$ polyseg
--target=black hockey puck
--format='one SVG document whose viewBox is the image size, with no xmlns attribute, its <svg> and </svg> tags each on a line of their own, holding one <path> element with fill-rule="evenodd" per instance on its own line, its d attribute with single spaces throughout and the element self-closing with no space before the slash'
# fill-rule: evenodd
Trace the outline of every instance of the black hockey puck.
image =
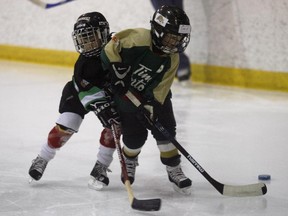
<svg viewBox="0 0 288 216">
<path fill-rule="evenodd" d="M 265 180 L 263 181 L 271 180 L 271 176 L 267 174 L 260 174 L 262 175 L 258 175 L 258 180 Z"/>
</svg>

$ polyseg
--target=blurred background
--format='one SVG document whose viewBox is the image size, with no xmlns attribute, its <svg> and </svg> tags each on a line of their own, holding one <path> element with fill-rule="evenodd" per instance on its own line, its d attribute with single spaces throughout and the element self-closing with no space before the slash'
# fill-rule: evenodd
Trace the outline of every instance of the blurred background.
<svg viewBox="0 0 288 216">
<path fill-rule="evenodd" d="M 191 41 L 186 51 L 190 58 L 192 71 L 192 80 L 196 82 L 213 83 L 218 84 L 284 91 L 288 91 L 288 7 L 288 0 L 252 0 L 184 0 L 184 9 L 189 16 L 192 27 Z M 79 15 L 91 11 L 98 11 L 104 14 L 110 23 L 111 31 L 117 31 L 127 28 L 141 27 L 150 28 L 149 21 L 154 11 L 150 0 L 107 0 L 103 1 L 91 0 L 76 0 L 51 9 L 43 9 L 26 0 L 18 1 L 0 0 L 0 9 L 0 58 L 73 66 L 76 55 L 71 37 L 73 26 Z M 46 2 L 52 3 L 57 1 L 51 0 Z"/>
</svg>

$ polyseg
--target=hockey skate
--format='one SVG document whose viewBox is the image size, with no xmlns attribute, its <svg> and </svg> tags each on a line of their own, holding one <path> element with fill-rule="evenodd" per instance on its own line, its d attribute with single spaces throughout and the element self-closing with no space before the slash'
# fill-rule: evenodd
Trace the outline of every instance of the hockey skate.
<svg viewBox="0 0 288 216">
<path fill-rule="evenodd" d="M 192 181 L 184 175 L 180 165 L 178 165 L 174 167 L 168 166 L 166 166 L 167 174 L 168 172 L 169 181 L 173 183 L 173 186 L 174 190 L 183 194 L 188 195 L 191 193 L 191 189 Z"/>
<path fill-rule="evenodd" d="M 125 162 L 128 176 L 129 178 L 130 184 L 132 185 L 135 179 L 136 166 L 140 165 L 138 163 L 138 157 L 134 158 L 128 158 L 124 155 Z M 123 173 L 121 173 L 121 180 L 124 185 L 125 183 Z"/>
<path fill-rule="evenodd" d="M 107 168 L 109 167 L 107 167 L 98 161 L 97 161 L 93 169 L 90 174 L 90 178 L 88 182 L 88 187 L 91 189 L 97 190 L 101 190 L 105 187 L 107 187 L 109 183 L 109 179 L 107 176 L 107 171 L 110 172 L 112 171 Z"/>
<path fill-rule="evenodd" d="M 29 170 L 29 174 L 31 177 L 31 179 L 29 181 L 30 184 L 33 180 L 39 181 L 37 180 L 40 180 L 45 170 L 48 163 L 47 161 L 38 155 L 37 158 L 32 161 L 32 164 Z"/>
</svg>

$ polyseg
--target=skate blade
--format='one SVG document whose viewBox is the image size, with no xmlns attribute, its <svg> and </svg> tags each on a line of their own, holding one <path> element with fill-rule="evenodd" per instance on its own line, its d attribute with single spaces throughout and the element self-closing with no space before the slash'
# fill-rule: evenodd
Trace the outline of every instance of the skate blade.
<svg viewBox="0 0 288 216">
<path fill-rule="evenodd" d="M 192 190 L 191 186 L 183 188 L 181 188 L 177 187 L 174 183 L 173 186 L 173 188 L 175 191 L 184 195 L 190 195 Z"/>
<path fill-rule="evenodd" d="M 102 190 L 104 190 L 102 189 L 108 186 L 102 182 L 96 180 L 91 178 L 88 182 L 88 188 L 99 191 Z"/>
<path fill-rule="evenodd" d="M 28 180 L 28 183 L 31 184 L 34 180 L 31 176 Z"/>
</svg>

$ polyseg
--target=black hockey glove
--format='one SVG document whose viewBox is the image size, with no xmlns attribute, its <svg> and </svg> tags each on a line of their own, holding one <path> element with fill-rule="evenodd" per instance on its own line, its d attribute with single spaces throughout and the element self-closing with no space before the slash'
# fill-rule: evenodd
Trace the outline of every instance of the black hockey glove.
<svg viewBox="0 0 288 216">
<path fill-rule="evenodd" d="M 153 124 L 157 121 L 157 116 L 155 108 L 158 106 L 160 106 L 160 103 L 155 101 L 156 100 L 150 100 L 145 103 L 142 103 L 140 107 L 139 108 L 138 106 L 139 110 L 137 114 L 137 117 L 140 122 L 148 129 L 150 130 L 153 128 Z"/>
<path fill-rule="evenodd" d="M 112 90 L 114 94 L 123 95 L 127 92 L 130 86 L 131 80 L 131 66 L 123 63 L 115 62 L 117 63 L 111 63 L 109 70 L 111 74 L 111 84 Z"/>
<path fill-rule="evenodd" d="M 118 125 L 120 124 L 120 118 L 115 108 L 114 103 L 110 98 L 111 97 L 105 97 L 91 104 L 90 105 L 90 110 L 92 110 L 96 115 L 104 127 L 109 128 L 111 128 L 111 124 L 114 123 Z"/>
</svg>

